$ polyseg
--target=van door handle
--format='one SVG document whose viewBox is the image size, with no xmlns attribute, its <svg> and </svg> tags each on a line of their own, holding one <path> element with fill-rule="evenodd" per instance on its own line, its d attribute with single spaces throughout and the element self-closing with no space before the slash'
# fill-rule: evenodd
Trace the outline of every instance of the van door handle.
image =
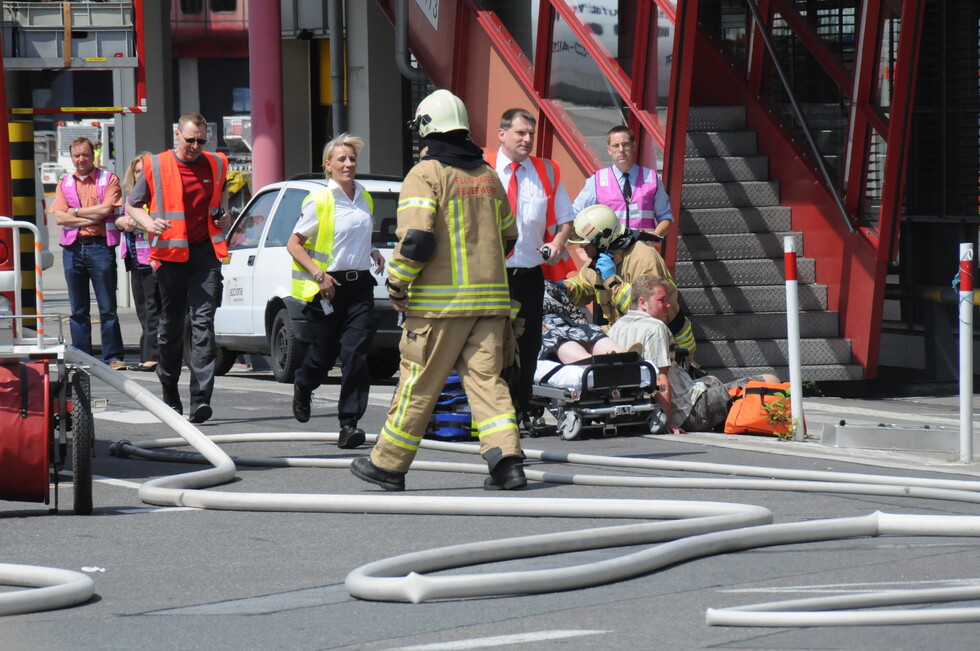
<svg viewBox="0 0 980 651">
<path fill-rule="evenodd" d="M 253 254 L 248 257 L 247 265 L 250 266 L 254 266 L 255 258 L 256 256 Z"/>
</svg>

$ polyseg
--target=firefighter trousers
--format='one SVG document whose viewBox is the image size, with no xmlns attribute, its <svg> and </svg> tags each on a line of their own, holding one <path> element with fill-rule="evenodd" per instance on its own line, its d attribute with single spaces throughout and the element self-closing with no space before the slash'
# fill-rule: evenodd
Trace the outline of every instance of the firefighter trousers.
<svg viewBox="0 0 980 651">
<path fill-rule="evenodd" d="M 419 447 L 434 408 L 450 373 L 455 367 L 468 398 L 479 437 L 481 453 L 492 468 L 500 458 L 521 455 L 520 437 L 513 405 L 506 384 L 500 375 L 503 352 L 504 327 L 508 316 L 433 319 L 406 317 L 400 347 L 401 356 L 400 379 L 385 424 L 370 457 L 375 466 L 391 471 L 402 472 L 407 471 Z"/>
</svg>

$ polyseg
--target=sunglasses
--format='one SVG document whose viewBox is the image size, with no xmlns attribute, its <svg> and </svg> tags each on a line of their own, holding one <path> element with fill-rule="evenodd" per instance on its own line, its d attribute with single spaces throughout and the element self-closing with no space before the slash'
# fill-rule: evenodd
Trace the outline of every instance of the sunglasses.
<svg viewBox="0 0 980 651">
<path fill-rule="evenodd" d="M 187 144 L 196 144 L 200 146 L 204 146 L 208 141 L 207 139 L 193 138 L 188 138 L 183 136 L 183 134 L 180 134 Z"/>
</svg>

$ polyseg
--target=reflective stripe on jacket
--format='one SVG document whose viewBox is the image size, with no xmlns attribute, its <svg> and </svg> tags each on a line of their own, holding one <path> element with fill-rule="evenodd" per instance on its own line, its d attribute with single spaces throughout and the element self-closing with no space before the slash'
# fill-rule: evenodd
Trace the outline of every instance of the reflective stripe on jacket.
<svg viewBox="0 0 980 651">
<path fill-rule="evenodd" d="M 152 217 L 170 221 L 170 227 L 153 240 L 151 256 L 154 260 L 163 261 L 183 262 L 189 259 L 187 226 L 183 200 L 183 185 L 178 161 L 170 151 L 142 158 L 144 175 L 152 193 L 149 209 Z M 213 182 L 212 194 L 209 201 L 209 209 L 220 208 L 225 177 L 228 166 L 227 157 L 222 153 L 202 152 L 211 169 Z M 208 215 L 207 220 L 209 236 L 217 258 L 225 258 L 228 254 L 224 233 Z"/>
<path fill-rule="evenodd" d="M 630 203 L 638 207 L 637 211 L 631 210 L 629 214 L 629 223 L 627 223 L 627 206 L 620 183 L 612 167 L 600 169 L 595 173 L 596 193 L 597 202 L 612 208 L 620 222 L 630 228 L 650 230 L 656 227 L 658 221 L 655 210 L 655 199 L 658 187 L 656 171 L 637 165 L 639 171 L 636 186 L 632 187 Z"/>
<path fill-rule="evenodd" d="M 303 246 L 320 271 L 327 272 L 333 258 L 334 234 L 334 218 L 335 200 L 332 189 L 328 187 L 306 196 L 302 203 L 305 208 L 307 201 L 313 201 L 316 206 L 318 229 L 314 236 L 307 239 Z M 291 293 L 293 297 L 308 302 L 319 294 L 320 288 L 306 269 L 294 259 L 292 263 L 291 282 Z M 369 213 L 373 215 L 373 198 L 365 189 L 360 190 L 367 204 Z"/>
<path fill-rule="evenodd" d="M 396 235 L 399 241 L 388 265 L 388 285 L 408 292 L 408 315 L 426 318 L 445 318 L 479 316 L 509 316 L 511 311 L 508 284 L 504 264 L 503 241 L 516 239 L 517 231 L 506 193 L 492 167 L 484 166 L 469 170 L 446 166 L 434 160 L 426 160 L 414 166 L 404 180 L 399 200 Z M 403 241 L 412 230 L 430 233 L 435 241 L 432 253 L 428 260 L 414 260 L 403 253 Z"/>
</svg>

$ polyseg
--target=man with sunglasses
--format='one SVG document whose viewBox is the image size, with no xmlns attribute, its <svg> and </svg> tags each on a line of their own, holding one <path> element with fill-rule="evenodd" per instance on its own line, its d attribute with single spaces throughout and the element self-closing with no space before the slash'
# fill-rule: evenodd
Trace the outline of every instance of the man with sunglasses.
<svg viewBox="0 0 980 651">
<path fill-rule="evenodd" d="M 214 316 L 221 290 L 221 259 L 228 255 L 224 232 L 231 223 L 227 212 L 228 196 L 225 183 L 228 164 L 226 156 L 203 151 L 208 141 L 206 120 L 198 112 L 181 115 L 175 133 L 174 149 L 143 158 L 143 176 L 136 184 L 128 199 L 130 214 L 152 237 L 150 259 L 161 293 L 161 314 L 158 335 L 160 358 L 156 371 L 161 383 L 163 400 L 179 413 L 184 413 L 177 386 L 183 357 L 184 323 L 189 310 L 191 328 L 190 391 L 190 422 L 201 423 L 209 419 L 213 412 L 210 404 L 213 390 L 216 352 L 214 333 Z"/>
</svg>

